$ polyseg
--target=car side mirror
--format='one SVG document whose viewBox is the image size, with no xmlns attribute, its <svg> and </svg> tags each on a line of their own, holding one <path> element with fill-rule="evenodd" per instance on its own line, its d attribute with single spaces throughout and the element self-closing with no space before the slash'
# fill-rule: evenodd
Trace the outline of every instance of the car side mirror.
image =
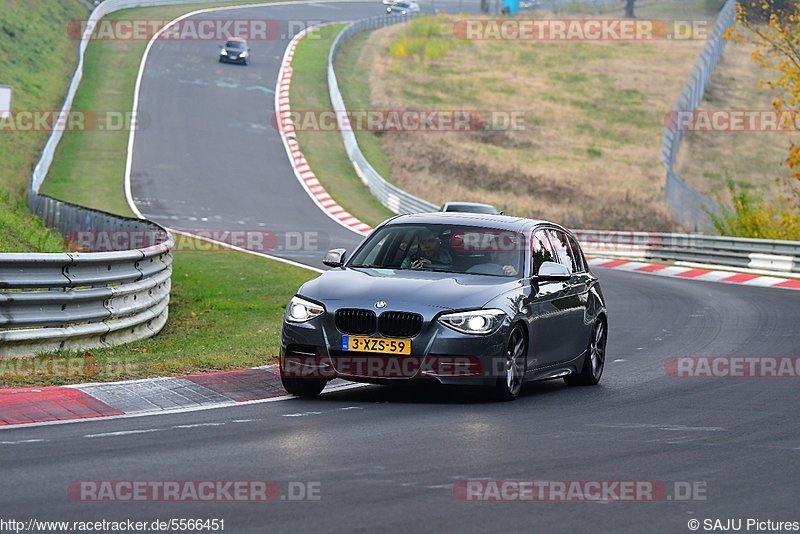
<svg viewBox="0 0 800 534">
<path fill-rule="evenodd" d="M 533 276 L 532 279 L 538 282 L 544 282 L 567 281 L 572 277 L 567 267 L 559 263 L 548 261 L 542 263 L 539 269 L 538 274 Z"/>
<path fill-rule="evenodd" d="M 340 267 L 343 265 L 346 253 L 346 249 L 340 248 L 338 249 L 333 249 L 328 251 L 325 256 L 323 260 L 323 264 L 330 267 Z"/>
</svg>

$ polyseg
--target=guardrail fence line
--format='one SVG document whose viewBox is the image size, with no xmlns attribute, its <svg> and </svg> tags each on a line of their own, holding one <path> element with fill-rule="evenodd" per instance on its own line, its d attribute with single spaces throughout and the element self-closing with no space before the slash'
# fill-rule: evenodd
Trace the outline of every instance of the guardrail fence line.
<svg viewBox="0 0 800 534">
<path fill-rule="evenodd" d="M 338 125 L 342 136 L 346 152 L 357 174 L 375 197 L 392 212 L 401 214 L 434 211 L 438 210 L 438 206 L 415 196 L 388 182 L 373 168 L 360 149 L 355 134 L 352 130 L 344 113 L 336 113 Z M 361 32 L 403 22 L 410 20 L 414 16 L 388 15 L 381 15 L 351 23 L 337 36 L 333 43 L 329 54 L 328 65 L 328 81 L 330 98 L 333 110 L 342 111 L 346 109 L 338 84 L 334 67 L 334 59 L 342 43 L 348 40 L 354 35 Z"/>
<path fill-rule="evenodd" d="M 90 250 L 86 252 L 0 254 L 0 356 L 29 356 L 46 351 L 79 350 L 128 342 L 152 336 L 162 329 L 167 320 L 171 283 L 173 238 L 163 227 L 149 221 L 122 217 L 86 208 L 30 192 L 30 208 L 42 216 L 46 225 L 61 232 L 67 239 Z"/>
<path fill-rule="evenodd" d="M 699 234 L 601 231 L 585 230 L 573 230 L 587 254 L 613 258 L 660 260 L 689 262 L 768 271 L 779 273 L 800 273 L 800 242 L 703 235 Z"/>
<path fill-rule="evenodd" d="M 683 225 L 696 231 L 705 231 L 712 230 L 713 226 L 709 213 L 720 214 L 720 208 L 716 201 L 696 190 L 675 172 L 674 168 L 683 135 L 682 131 L 667 124 L 664 130 L 662 145 L 662 160 L 667 173 L 666 180 L 666 194 L 669 207 L 673 217 Z M 723 37 L 727 29 L 735 23 L 736 11 L 736 0 L 728 0 L 721 10 L 717 18 L 713 34 L 707 42 L 687 79 L 672 112 L 693 112 L 701 102 L 708 84 L 719 61 L 726 43 Z"/>
</svg>

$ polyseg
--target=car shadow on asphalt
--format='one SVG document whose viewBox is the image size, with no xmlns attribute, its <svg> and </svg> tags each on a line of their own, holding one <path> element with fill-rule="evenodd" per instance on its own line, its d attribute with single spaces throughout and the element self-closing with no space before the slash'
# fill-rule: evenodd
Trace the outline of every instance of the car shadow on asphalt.
<svg viewBox="0 0 800 534">
<path fill-rule="evenodd" d="M 491 389 L 486 387 L 464 386 L 445 386 L 435 383 L 424 382 L 399 385 L 367 385 L 363 387 L 325 393 L 315 399 L 320 402 L 354 402 L 373 403 L 378 402 L 404 404 L 461 404 L 494 403 L 498 402 L 493 398 Z M 570 389 L 562 380 L 551 380 L 529 383 L 524 385 L 518 399 L 534 398 Z"/>
</svg>

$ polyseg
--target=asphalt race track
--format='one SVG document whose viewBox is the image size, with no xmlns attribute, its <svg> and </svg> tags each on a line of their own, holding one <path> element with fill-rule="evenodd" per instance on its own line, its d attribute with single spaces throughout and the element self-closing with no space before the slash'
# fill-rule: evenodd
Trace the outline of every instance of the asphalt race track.
<svg viewBox="0 0 800 534">
<path fill-rule="evenodd" d="M 193 517 L 224 518 L 230 532 L 325 532 L 333 530 L 431 531 L 444 529 L 477 532 L 499 529 L 539 532 L 685 532 L 690 518 L 746 517 L 796 519 L 800 448 L 797 379 L 702 379 L 665 376 L 664 361 L 670 355 L 797 355 L 800 311 L 794 292 L 689 281 L 601 270 L 610 306 L 609 364 L 600 387 L 568 388 L 560 381 L 529 385 L 513 403 L 483 403 L 475 392 L 440 388 L 421 390 L 369 386 L 309 400 L 294 400 L 179 414 L 9 430 L 0 432 L 0 507 L 16 516 L 71 520 Z M 70 501 L 65 494 L 69 483 L 76 480 L 263 480 L 320 482 L 321 498 L 317 502 L 229 503 L 107 503 Z M 706 483 L 706 501 L 620 502 L 616 503 L 462 502 L 453 496 L 453 483 L 467 478 L 561 480 L 650 480 Z"/>
<path fill-rule="evenodd" d="M 482 402 L 478 391 L 457 389 L 366 387 L 323 395 L 315 400 L 290 400 L 187 413 L 13 429 L 0 432 L 0 507 L 7 517 L 64 520 L 224 518 L 226 532 L 430 531 L 623 532 L 688 532 L 688 520 L 743 518 L 798 522 L 797 489 L 800 478 L 800 388 L 797 378 L 725 379 L 678 378 L 664 371 L 670 356 L 800 356 L 800 297 L 793 291 L 702 282 L 599 269 L 611 315 L 606 371 L 600 387 L 568 388 L 560 381 L 527 385 L 518 401 L 507 403 Z M 144 215 L 175 229 L 265 228 L 271 231 L 318 230 L 330 234 L 331 246 L 352 247 L 360 238 L 319 212 L 294 177 L 276 131 L 269 126 L 273 95 L 249 86 L 273 87 L 285 41 L 253 42 L 253 63 L 247 68 L 216 64 L 216 43 L 174 42 L 153 47 L 141 96 L 142 111 L 160 119 L 138 135 L 134 155 L 133 192 Z M 284 491 L 291 481 L 319 482 L 320 500 L 296 502 L 281 499 L 271 503 L 79 502 L 67 497 L 69 483 L 84 480 L 256 480 L 277 480 Z M 454 485 L 464 479 L 659 481 L 670 496 L 656 502 L 464 502 L 454 497 Z M 342 20 L 381 12 L 379 4 L 318 5 L 248 9 L 235 14 L 285 19 Z M 702 488 L 690 501 L 677 498 L 674 483 Z M 319 255 L 286 254 L 290 258 L 318 266 Z"/>
<path fill-rule="evenodd" d="M 220 11 L 196 15 L 200 19 L 272 19 L 280 25 L 280 38 L 250 41 L 252 59 L 248 67 L 218 63 L 219 43 L 205 40 L 160 40 L 155 42 L 149 56 L 140 94 L 139 111 L 148 126 L 136 135 L 131 174 L 132 195 L 138 208 L 145 217 L 174 229 L 193 231 L 216 231 L 269 232 L 276 235 L 283 250 L 268 250 L 270 254 L 320 267 L 325 250 L 341 246 L 351 250 L 362 240 L 361 236 L 331 220 L 309 198 L 295 177 L 274 122 L 274 91 L 281 60 L 288 42 L 300 28 L 321 22 L 345 21 L 383 14 L 386 7 L 377 2 L 315 3 Z M 312 236 L 314 246 L 294 249 L 298 236 Z M 457 7 L 459 2 L 438 0 L 436 8 Z M 295 236 L 284 240 L 287 231 Z"/>
</svg>

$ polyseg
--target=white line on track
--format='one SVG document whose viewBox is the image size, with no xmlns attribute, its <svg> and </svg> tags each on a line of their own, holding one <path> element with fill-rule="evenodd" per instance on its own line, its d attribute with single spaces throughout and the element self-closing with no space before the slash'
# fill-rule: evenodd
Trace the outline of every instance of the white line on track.
<svg viewBox="0 0 800 534">
<path fill-rule="evenodd" d="M 84 436 L 85 438 L 108 437 L 124 436 L 127 435 L 140 434 L 158 432 L 163 429 L 153 428 L 155 429 L 145 429 L 139 430 L 121 431 L 104 433 L 92 434 L 88 434 Z"/>
<path fill-rule="evenodd" d="M 665 431 L 692 431 L 723 432 L 727 429 L 720 427 L 691 427 L 682 425 L 670 424 L 655 424 L 633 423 L 617 423 L 615 424 L 590 424 L 587 426 L 592 426 L 605 428 L 628 429 L 655 429 Z"/>
</svg>

